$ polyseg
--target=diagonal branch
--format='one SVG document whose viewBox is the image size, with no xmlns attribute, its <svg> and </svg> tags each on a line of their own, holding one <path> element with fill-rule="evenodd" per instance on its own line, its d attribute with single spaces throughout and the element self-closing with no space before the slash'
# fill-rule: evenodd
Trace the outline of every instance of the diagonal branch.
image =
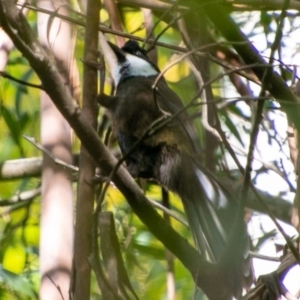
<svg viewBox="0 0 300 300">
<path fill-rule="evenodd" d="M 203 0 L 199 6 L 199 2 L 189 1 L 191 8 L 196 9 L 203 9 L 209 17 L 216 27 L 227 40 L 234 43 L 232 45 L 247 65 L 248 64 L 254 64 L 254 63 L 266 65 L 266 62 L 259 53 L 257 49 L 253 46 L 235 23 L 221 5 L 216 5 L 214 0 Z M 288 119 L 293 123 L 298 130 L 300 130 L 300 112 L 299 99 L 287 85 L 279 75 L 279 74 L 273 71 L 270 75 L 269 83 L 267 89 L 275 99 L 279 101 L 283 110 L 287 115 Z M 265 68 L 258 67 L 251 69 L 262 82 L 265 72 Z"/>
</svg>

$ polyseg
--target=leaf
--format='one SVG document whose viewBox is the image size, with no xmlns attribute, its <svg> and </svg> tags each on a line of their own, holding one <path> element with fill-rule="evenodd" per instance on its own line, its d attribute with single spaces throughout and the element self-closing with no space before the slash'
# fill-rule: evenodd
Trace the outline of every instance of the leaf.
<svg viewBox="0 0 300 300">
<path fill-rule="evenodd" d="M 30 120 L 30 117 L 28 113 L 27 112 L 23 112 L 25 113 L 20 114 L 19 119 L 20 128 L 23 129 L 24 129 L 26 125 L 27 125 Z"/>
<path fill-rule="evenodd" d="M 21 133 L 19 121 L 17 119 L 15 114 L 9 109 L 3 105 L 1 109 L 1 112 L 4 119 L 16 144 L 20 145 L 20 139 Z"/>
<path fill-rule="evenodd" d="M 6 285 L 11 289 L 19 294 L 29 297 L 31 299 L 36 299 L 37 297 L 32 287 L 32 283 L 25 278 L 21 273 L 21 275 L 17 275 L 8 271 L 1 266 L 0 267 L 0 282 L 2 282 Z"/>
<path fill-rule="evenodd" d="M 111 212 L 101 212 L 99 215 L 100 239 L 101 241 L 101 250 L 104 263 L 108 276 L 108 281 L 111 287 L 116 289 L 117 294 L 118 290 L 122 295 L 124 299 L 138 299 L 138 298 L 132 286 L 124 264 L 118 238 L 116 233 L 114 220 Z M 132 297 L 129 297 L 127 291 L 130 291 Z"/>
<path fill-rule="evenodd" d="M 220 112 L 223 117 L 225 121 L 225 123 L 228 128 L 232 134 L 236 137 L 243 147 L 245 147 L 245 146 L 241 137 L 237 129 L 235 124 L 232 121 L 228 114 L 225 110 L 221 110 Z"/>
<path fill-rule="evenodd" d="M 18 117 L 20 118 L 21 113 L 22 115 L 21 108 L 21 101 L 23 100 L 25 100 L 21 97 L 25 94 L 23 93 L 28 94 L 28 90 L 26 85 L 24 85 L 18 84 L 18 87 L 16 91 L 15 104 L 16 112 Z M 32 77 L 33 71 L 31 68 L 29 68 L 20 79 L 25 82 L 29 82 L 29 79 Z"/>
<path fill-rule="evenodd" d="M 160 249 L 156 247 L 152 247 L 147 245 L 136 243 L 134 245 L 134 249 L 138 250 L 140 253 L 148 255 L 158 260 L 165 260 L 166 258 L 166 254 L 164 249 Z"/>
</svg>

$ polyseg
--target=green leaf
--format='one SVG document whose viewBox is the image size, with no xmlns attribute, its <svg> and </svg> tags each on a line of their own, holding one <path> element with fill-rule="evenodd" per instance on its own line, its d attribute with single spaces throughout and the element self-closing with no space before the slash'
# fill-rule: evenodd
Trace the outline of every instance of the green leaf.
<svg viewBox="0 0 300 300">
<path fill-rule="evenodd" d="M 20 139 L 20 134 L 21 134 L 19 121 L 17 120 L 16 116 L 11 110 L 4 106 L 3 105 L 1 109 L 2 115 L 6 123 L 15 142 L 19 145 Z"/>
<path fill-rule="evenodd" d="M 241 137 L 237 129 L 235 124 L 234 124 L 229 116 L 227 111 L 225 110 L 221 110 L 220 112 L 222 116 L 224 119 L 226 125 L 230 131 L 237 139 L 241 144 L 244 148 L 245 146 Z"/>
<path fill-rule="evenodd" d="M 29 299 L 37 299 L 37 296 L 34 291 L 32 287 L 32 283 L 28 280 L 22 275 L 17 275 L 5 269 L 1 266 L 0 267 L 0 282 L 4 283 L 6 285 L 11 289 L 21 295 L 23 295 L 29 297 Z"/>
</svg>

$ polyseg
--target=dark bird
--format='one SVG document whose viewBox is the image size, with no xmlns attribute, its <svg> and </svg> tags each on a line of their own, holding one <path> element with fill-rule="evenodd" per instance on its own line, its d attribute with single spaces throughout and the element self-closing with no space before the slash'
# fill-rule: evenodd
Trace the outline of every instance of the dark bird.
<svg viewBox="0 0 300 300">
<path fill-rule="evenodd" d="M 126 155 L 126 166 L 133 177 L 148 178 L 153 178 L 161 185 L 180 196 L 195 243 L 200 252 L 214 262 L 220 261 L 228 242 L 238 208 L 237 202 L 233 198 L 211 173 L 202 166 L 199 161 L 199 148 L 196 134 L 191 119 L 178 95 L 171 90 L 162 76 L 154 88 L 153 83 L 160 72 L 157 66 L 150 61 L 145 50 L 139 47 L 138 43 L 132 40 L 128 41 L 121 49 L 105 40 L 103 34 L 100 42 L 103 53 L 107 61 L 116 89 L 115 96 L 99 95 L 98 102 L 108 110 L 112 127 L 123 155 Z M 164 126 L 159 126 L 156 130 L 154 124 L 159 124 L 161 120 L 167 121 Z M 241 286 L 237 286 L 235 294 L 240 294 Z"/>
</svg>

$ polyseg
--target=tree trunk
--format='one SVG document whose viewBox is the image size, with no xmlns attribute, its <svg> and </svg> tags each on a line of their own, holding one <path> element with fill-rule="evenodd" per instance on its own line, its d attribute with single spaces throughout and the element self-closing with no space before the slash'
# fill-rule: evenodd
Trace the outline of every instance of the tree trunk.
<svg viewBox="0 0 300 300">
<path fill-rule="evenodd" d="M 40 242 L 40 268 L 41 276 L 40 299 L 47 300 L 55 300 L 68 299 L 68 293 L 70 281 L 73 247 L 73 206 L 72 187 L 69 172 L 63 167 L 58 165 L 50 158 L 45 153 L 43 157 L 42 182 L 42 196 Z M 67 122 L 62 116 L 46 93 L 42 91 L 41 96 L 41 138 L 43 146 L 49 150 L 53 155 L 68 163 L 72 162 L 71 149 L 71 132 L 70 127 Z M 38 30 L 40 40 L 44 47 L 49 48 L 53 53 L 62 76 L 64 82 L 68 83 L 71 40 L 71 27 L 66 23 L 56 17 L 53 21 L 48 14 L 38 13 Z M 59 1 L 54 1 L 39 1 L 38 5 L 49 10 L 56 10 L 60 6 Z M 67 14 L 66 8 L 60 8 L 58 12 Z"/>
</svg>

